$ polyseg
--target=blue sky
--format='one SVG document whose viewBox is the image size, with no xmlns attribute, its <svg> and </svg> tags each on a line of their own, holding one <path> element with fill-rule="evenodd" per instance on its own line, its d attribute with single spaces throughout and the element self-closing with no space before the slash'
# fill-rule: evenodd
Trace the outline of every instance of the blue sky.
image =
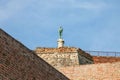
<svg viewBox="0 0 120 80">
<path fill-rule="evenodd" d="M 0 0 L 0 27 L 15 38 L 20 41 L 26 46 L 31 49 L 35 49 L 37 47 L 57 47 L 58 31 L 59 26 L 61 26 L 64 28 L 63 37 L 65 41 L 65 46 L 79 47 L 80 48 L 84 50 L 91 50 L 112 51 L 120 51 L 120 36 L 119 38 L 120 30 L 120 0 Z"/>
</svg>

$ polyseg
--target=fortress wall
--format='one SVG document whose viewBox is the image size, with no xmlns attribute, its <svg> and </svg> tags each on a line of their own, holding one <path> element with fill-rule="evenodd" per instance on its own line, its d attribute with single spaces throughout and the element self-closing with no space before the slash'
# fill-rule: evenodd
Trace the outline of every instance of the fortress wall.
<svg viewBox="0 0 120 80">
<path fill-rule="evenodd" d="M 86 64 L 92 64 L 93 62 L 92 57 L 91 56 L 80 49 L 79 49 L 72 47 L 67 47 L 53 48 L 42 48 L 38 47 L 40 48 L 36 48 L 35 53 L 40 57 L 56 68 L 61 67 L 72 66 Z"/>
<path fill-rule="evenodd" d="M 23 45 L 18 41 L 13 38 L 2 30 L 0 28 L 0 80 L 70 80 L 62 74 L 47 63 L 42 59 L 38 57 L 35 53 L 31 51 Z"/>
<path fill-rule="evenodd" d="M 64 74 L 69 78 L 71 79 L 69 80 L 120 80 L 120 62 L 115 62 L 117 63 L 105 63 L 97 64 L 83 65 L 77 66 L 63 67 L 59 68 L 59 72 L 60 71 Z"/>
<path fill-rule="evenodd" d="M 43 48 L 45 47 L 41 48 L 43 47 L 38 47 L 37 49 L 36 47 L 35 53 L 40 57 L 50 64 L 56 68 L 60 67 L 69 66 L 75 65 L 79 65 L 78 56 L 76 48 L 72 47 L 67 47 L 53 48 Z"/>
<path fill-rule="evenodd" d="M 61 67 L 68 66 L 79 65 L 79 61 L 77 52 L 75 53 L 50 53 L 40 54 L 42 53 L 36 54 L 39 56 L 47 62 L 56 68 Z"/>
</svg>

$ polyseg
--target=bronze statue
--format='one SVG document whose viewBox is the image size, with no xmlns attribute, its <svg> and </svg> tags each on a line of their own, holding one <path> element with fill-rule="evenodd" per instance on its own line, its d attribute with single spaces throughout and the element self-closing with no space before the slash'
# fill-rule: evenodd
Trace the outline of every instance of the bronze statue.
<svg viewBox="0 0 120 80">
<path fill-rule="evenodd" d="M 59 38 L 62 39 L 62 35 L 63 29 L 60 25 L 59 32 Z"/>
</svg>

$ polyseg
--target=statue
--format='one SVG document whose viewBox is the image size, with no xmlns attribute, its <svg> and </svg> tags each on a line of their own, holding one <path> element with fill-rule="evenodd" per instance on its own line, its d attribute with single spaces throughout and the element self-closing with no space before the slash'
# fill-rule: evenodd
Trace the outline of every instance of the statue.
<svg viewBox="0 0 120 80">
<path fill-rule="evenodd" d="M 62 35 L 63 29 L 60 25 L 59 32 L 59 38 L 62 39 Z"/>
</svg>

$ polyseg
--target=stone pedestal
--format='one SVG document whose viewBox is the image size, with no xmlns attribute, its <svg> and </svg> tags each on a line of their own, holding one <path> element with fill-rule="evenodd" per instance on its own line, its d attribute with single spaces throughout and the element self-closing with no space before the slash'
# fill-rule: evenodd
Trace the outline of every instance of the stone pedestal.
<svg viewBox="0 0 120 80">
<path fill-rule="evenodd" d="M 64 46 L 64 40 L 62 39 L 58 39 L 57 43 L 58 41 L 58 48 L 59 48 Z"/>
</svg>

